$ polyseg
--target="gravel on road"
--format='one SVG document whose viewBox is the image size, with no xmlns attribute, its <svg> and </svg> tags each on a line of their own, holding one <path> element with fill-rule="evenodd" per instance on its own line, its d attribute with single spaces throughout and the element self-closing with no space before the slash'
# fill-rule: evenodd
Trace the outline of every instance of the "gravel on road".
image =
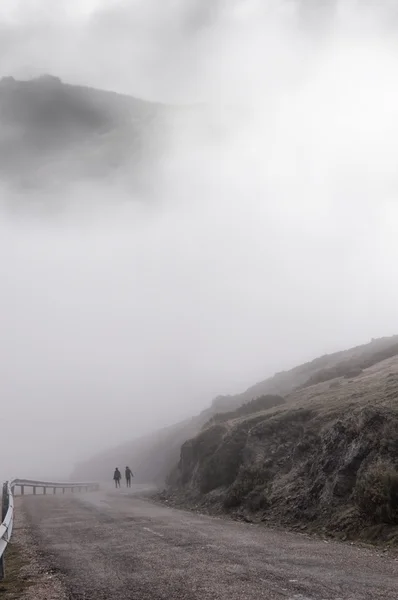
<svg viewBox="0 0 398 600">
<path fill-rule="evenodd" d="M 77 497 L 24 497 L 23 506 L 37 544 L 52 572 L 59 572 L 65 584 L 70 600 L 240 600 L 246 599 L 291 600 L 392 600 L 398 597 L 398 559 L 379 551 L 337 542 L 312 539 L 305 535 L 275 531 L 260 525 L 232 522 L 157 505 L 122 490 L 93 492 Z"/>
</svg>

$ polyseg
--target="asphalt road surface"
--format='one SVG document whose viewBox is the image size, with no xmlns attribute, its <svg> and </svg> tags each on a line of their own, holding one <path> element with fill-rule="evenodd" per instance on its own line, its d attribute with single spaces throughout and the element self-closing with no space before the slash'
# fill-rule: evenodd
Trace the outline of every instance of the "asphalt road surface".
<svg viewBox="0 0 398 600">
<path fill-rule="evenodd" d="M 271 600 L 393 600 L 398 597 L 398 561 L 378 551 L 365 549 L 346 544 L 311 539 L 304 535 L 278 532 L 260 526 L 207 517 L 156 505 L 138 498 L 122 489 L 111 492 L 97 492 L 75 497 L 25 497 L 23 505 L 40 548 L 52 568 L 61 574 L 66 583 L 69 598 L 76 600 L 244 600 L 265 598 Z"/>
</svg>

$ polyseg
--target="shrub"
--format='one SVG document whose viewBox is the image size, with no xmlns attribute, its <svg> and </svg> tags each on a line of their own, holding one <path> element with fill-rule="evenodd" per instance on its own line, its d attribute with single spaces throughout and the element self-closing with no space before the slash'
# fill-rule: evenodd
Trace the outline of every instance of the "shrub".
<svg viewBox="0 0 398 600">
<path fill-rule="evenodd" d="M 322 369 L 313 374 L 308 380 L 298 388 L 301 389 L 339 377 L 351 378 L 359 375 L 362 371 L 378 363 L 394 356 L 398 355 L 398 343 L 390 344 L 385 348 L 377 352 L 364 352 L 355 358 L 349 358 L 342 361 L 333 366 Z"/>
<path fill-rule="evenodd" d="M 263 395 L 243 404 L 234 410 L 222 413 L 217 413 L 210 419 L 209 423 L 221 423 L 233 419 L 257 413 L 258 412 L 267 410 L 285 404 L 285 401 L 283 397 L 276 395 Z"/>
<path fill-rule="evenodd" d="M 357 480 L 355 492 L 355 499 L 358 506 L 364 515 L 369 519 L 377 523 L 381 523 L 398 524 L 398 471 L 392 466 L 388 464 L 379 462 L 374 465 L 369 469 Z"/>
<path fill-rule="evenodd" d="M 251 512 L 255 512 L 265 510 L 270 506 L 266 489 L 262 486 L 258 486 L 248 494 L 246 501 L 247 506 Z"/>
<path fill-rule="evenodd" d="M 361 368 L 357 367 L 358 368 L 352 367 L 354 368 L 349 368 L 344 375 L 345 380 L 346 379 L 349 379 L 354 378 L 360 375 L 363 371 Z"/>
<path fill-rule="evenodd" d="M 337 380 L 335 380 L 331 382 L 329 386 L 329 389 L 336 389 L 340 387 L 341 387 L 341 381 Z"/>
<path fill-rule="evenodd" d="M 238 507 L 242 503 L 243 497 L 241 490 L 238 486 L 231 486 L 226 495 L 224 499 L 223 504 L 224 508 L 228 510 L 229 509 Z"/>
<path fill-rule="evenodd" d="M 268 469 L 254 466 L 241 466 L 235 481 L 228 491 L 224 500 L 224 508 L 232 508 L 238 506 L 254 492 L 254 496 L 252 497 L 253 505 L 255 502 L 254 497 L 255 495 L 259 496 L 260 492 L 264 490 L 267 484 L 272 477 L 271 473 Z M 264 497 L 264 505 L 265 503 L 265 495 Z"/>
</svg>

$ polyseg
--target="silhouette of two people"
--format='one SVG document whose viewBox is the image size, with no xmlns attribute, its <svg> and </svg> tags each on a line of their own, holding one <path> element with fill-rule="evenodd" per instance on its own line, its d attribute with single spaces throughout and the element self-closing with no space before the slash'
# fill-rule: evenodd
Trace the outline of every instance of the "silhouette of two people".
<svg viewBox="0 0 398 600">
<path fill-rule="evenodd" d="M 114 472 L 113 479 L 115 483 L 115 488 L 120 488 L 120 483 L 122 478 L 122 474 L 118 468 L 116 468 Z M 126 466 L 125 471 L 126 486 L 131 488 L 131 480 L 134 475 L 133 474 L 130 468 L 131 467 Z"/>
</svg>

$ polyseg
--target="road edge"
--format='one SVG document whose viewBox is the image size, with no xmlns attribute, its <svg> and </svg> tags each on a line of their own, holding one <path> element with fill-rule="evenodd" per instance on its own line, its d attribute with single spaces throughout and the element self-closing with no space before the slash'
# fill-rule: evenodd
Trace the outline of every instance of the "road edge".
<svg viewBox="0 0 398 600">
<path fill-rule="evenodd" d="M 54 600 L 67 600 L 68 596 L 61 575 L 48 568 L 35 540 L 24 509 L 22 498 L 17 498 L 15 505 L 15 518 L 13 534 L 5 556 L 6 566 L 5 579 L 0 582 L 0 592 L 4 600 Z"/>
</svg>

